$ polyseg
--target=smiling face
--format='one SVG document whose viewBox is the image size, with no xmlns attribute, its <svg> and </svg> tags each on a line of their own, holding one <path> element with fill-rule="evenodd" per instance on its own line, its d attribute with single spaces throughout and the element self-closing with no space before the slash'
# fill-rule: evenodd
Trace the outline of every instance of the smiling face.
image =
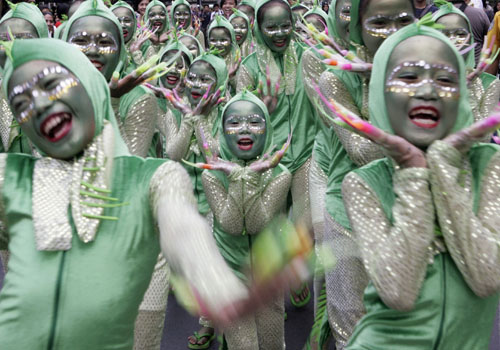
<svg viewBox="0 0 500 350">
<path fill-rule="evenodd" d="M 162 57 L 161 62 L 166 62 L 169 67 L 174 66 L 167 74 L 163 75 L 160 79 L 162 85 L 167 88 L 172 89 L 176 87 L 184 76 L 186 71 L 188 67 L 188 60 L 185 54 L 179 54 L 179 50 L 170 50 L 165 53 Z"/>
<path fill-rule="evenodd" d="M 369 52 L 374 55 L 378 48 L 386 38 L 398 30 L 414 22 L 415 18 L 413 14 L 413 8 L 409 0 L 370 0 L 361 16 L 362 32 L 362 39 Z"/>
<path fill-rule="evenodd" d="M 118 7 L 113 10 L 113 12 L 122 26 L 122 30 L 124 38 L 124 42 L 127 43 L 131 40 L 134 35 L 135 31 L 134 18 L 134 14 L 128 8 L 124 7 Z"/>
<path fill-rule="evenodd" d="M 209 43 L 210 47 L 222 51 L 218 55 L 222 57 L 226 57 L 230 53 L 231 49 L 231 37 L 230 33 L 228 29 L 223 27 L 216 27 L 210 30 L 209 37 Z"/>
<path fill-rule="evenodd" d="M 89 59 L 99 71 L 103 74 L 108 82 L 118 64 L 120 57 L 120 34 L 115 24 L 111 21 L 103 17 L 95 16 L 86 16 L 75 21 L 71 27 L 68 34 L 68 42 L 79 48 Z"/>
<path fill-rule="evenodd" d="M 200 55 L 199 48 L 199 47 L 195 39 L 189 36 L 181 36 L 179 39 L 180 42 L 186 46 L 191 53 L 193 57 L 194 58 Z"/>
<path fill-rule="evenodd" d="M 266 122 L 263 111 L 255 104 L 249 101 L 240 100 L 235 102 L 228 106 L 224 114 L 223 124 L 224 130 L 224 137 L 230 151 L 238 158 L 247 161 L 255 159 L 263 153 L 266 139 Z"/>
<path fill-rule="evenodd" d="M 145 12 L 147 7 L 150 2 L 150 0 L 141 0 L 139 4 L 138 5 L 137 9 L 140 15 L 143 16 L 144 16 Z"/>
<path fill-rule="evenodd" d="M 346 42 L 350 41 L 349 40 L 349 26 L 351 19 L 350 13 L 351 9 L 351 0 L 340 0 L 336 2 L 335 12 L 335 16 L 336 20 L 335 25 L 337 33 L 341 39 L 342 39 Z"/>
<path fill-rule="evenodd" d="M 233 13 L 232 9 L 236 7 L 236 5 L 235 0 L 226 0 L 222 6 L 222 9 L 226 18 L 229 18 Z"/>
<path fill-rule="evenodd" d="M 185 91 L 186 95 L 188 98 L 191 106 L 196 106 L 199 102 L 201 98 L 208 90 L 210 95 L 215 91 L 217 83 L 217 76 L 215 70 L 208 62 L 202 61 L 197 61 L 190 66 L 189 70 L 185 79 L 186 90 Z"/>
<path fill-rule="evenodd" d="M 292 22 L 291 11 L 286 3 L 273 2 L 268 6 L 265 5 L 258 10 L 263 11 L 262 22 L 259 18 L 260 29 L 265 43 L 273 52 L 282 53 L 288 48 L 293 34 L 293 26 Z"/>
<path fill-rule="evenodd" d="M 156 30 L 157 34 L 162 32 L 165 28 L 166 24 L 166 17 L 167 15 L 165 10 L 162 6 L 158 5 L 156 5 L 151 7 L 148 13 L 148 18 L 150 25 L 151 29 Z"/>
<path fill-rule="evenodd" d="M 451 40 L 458 49 L 462 49 L 470 45 L 471 41 L 471 38 L 467 21 L 461 16 L 457 14 L 452 13 L 442 16 L 435 22 L 444 26 L 444 28 L 440 30 Z"/>
<path fill-rule="evenodd" d="M 189 7 L 183 4 L 182 4 L 175 7 L 174 13 L 173 15 L 177 25 L 177 27 L 181 27 L 186 30 L 191 23 L 191 13 Z"/>
<path fill-rule="evenodd" d="M 251 24 L 252 23 L 253 25 L 255 18 L 255 12 L 253 8 L 251 6 L 243 4 L 244 5 L 239 5 L 237 6 L 238 10 L 242 11 L 248 18 Z"/>
<path fill-rule="evenodd" d="M 69 71 L 55 62 L 36 60 L 23 64 L 14 71 L 9 82 L 8 91 L 8 100 L 14 115 L 21 126 L 22 130 L 41 151 L 54 158 L 63 159 L 71 158 L 81 152 L 93 139 L 95 127 L 95 123 L 91 100 L 80 81 Z"/>
<path fill-rule="evenodd" d="M 247 21 L 242 17 L 234 17 L 230 22 L 234 29 L 237 43 L 239 45 L 243 44 L 247 37 L 248 33 L 248 28 Z"/>
<path fill-rule="evenodd" d="M 391 125 L 396 135 L 401 136 L 418 147 L 425 148 L 433 142 L 446 136 L 454 126 L 457 117 L 460 92 L 458 69 L 458 63 L 452 50 L 443 42 L 435 38 L 424 36 L 414 36 L 400 43 L 391 54 L 387 67 L 385 89 L 385 100 Z"/>
<path fill-rule="evenodd" d="M 25 39 L 38 38 L 38 34 L 35 27 L 28 21 L 24 19 L 18 18 L 11 18 L 6 20 L 0 24 L 0 40 L 4 41 L 8 41 L 8 31 L 9 29 L 16 39 Z M 0 65 L 3 69 L 7 57 L 4 49 L 2 45 L 0 52 Z"/>
</svg>

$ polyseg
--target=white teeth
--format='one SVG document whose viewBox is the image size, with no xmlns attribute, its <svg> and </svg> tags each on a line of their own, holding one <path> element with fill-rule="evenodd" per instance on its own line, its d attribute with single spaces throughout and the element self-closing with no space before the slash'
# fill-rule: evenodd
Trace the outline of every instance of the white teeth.
<svg viewBox="0 0 500 350">
<path fill-rule="evenodd" d="M 410 116 L 413 116 L 421 114 L 427 114 L 432 116 L 433 117 L 437 117 L 437 113 L 432 109 L 424 108 L 418 108 L 418 109 L 411 111 Z"/>
<path fill-rule="evenodd" d="M 421 124 L 425 124 L 432 125 L 436 123 L 437 122 L 432 119 L 424 118 L 423 119 L 421 118 L 414 118 L 413 120 Z"/>
<path fill-rule="evenodd" d="M 46 135 L 50 135 L 48 134 L 56 127 L 61 124 L 64 120 L 68 120 L 69 118 L 70 117 L 65 114 L 61 115 L 58 115 L 54 117 L 51 118 L 45 125 L 43 131 Z"/>
</svg>

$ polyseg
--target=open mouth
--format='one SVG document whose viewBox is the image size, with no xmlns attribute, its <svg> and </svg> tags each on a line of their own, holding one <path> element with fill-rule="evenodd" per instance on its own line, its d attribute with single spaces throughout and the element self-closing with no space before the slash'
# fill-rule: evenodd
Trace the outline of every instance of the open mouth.
<svg viewBox="0 0 500 350">
<path fill-rule="evenodd" d="M 251 150 L 253 146 L 253 140 L 249 138 L 242 138 L 238 140 L 238 146 L 240 150 L 247 151 Z"/>
<path fill-rule="evenodd" d="M 235 37 L 237 41 L 241 41 L 242 37 L 243 36 L 239 34 L 238 33 Z"/>
<path fill-rule="evenodd" d="M 95 60 L 91 60 L 91 62 L 94 66 L 94 67 L 100 71 L 104 68 L 104 64 L 103 64 L 100 62 Z"/>
<path fill-rule="evenodd" d="M 278 40 L 274 40 L 274 44 L 278 47 L 284 47 L 286 44 L 286 39 L 280 39 Z"/>
<path fill-rule="evenodd" d="M 440 114 L 438 110 L 434 107 L 430 106 L 420 106 L 414 108 L 410 110 L 409 115 L 409 119 L 410 117 L 412 123 L 419 127 L 424 128 L 431 129 L 436 127 L 439 123 L 440 118 Z"/>
<path fill-rule="evenodd" d="M 186 23 L 186 21 L 184 20 L 179 20 L 178 22 L 178 26 L 180 27 L 184 27 Z"/>
<path fill-rule="evenodd" d="M 191 93 L 193 99 L 195 100 L 199 99 L 202 95 L 198 93 L 194 92 Z"/>
<path fill-rule="evenodd" d="M 128 35 L 128 30 L 124 29 L 122 29 L 122 31 L 125 39 Z"/>
<path fill-rule="evenodd" d="M 179 81 L 179 77 L 174 75 L 167 75 L 166 78 L 167 82 L 171 85 L 175 85 Z"/>
<path fill-rule="evenodd" d="M 70 132 L 72 125 L 72 115 L 63 111 L 62 113 L 55 113 L 48 116 L 42 123 L 40 128 L 41 134 L 51 142 L 56 142 L 60 140 L 66 136 Z"/>
<path fill-rule="evenodd" d="M 164 24 L 160 21 L 156 21 L 154 22 L 153 23 L 153 27 L 154 29 L 158 29 L 162 27 L 163 25 Z"/>
</svg>

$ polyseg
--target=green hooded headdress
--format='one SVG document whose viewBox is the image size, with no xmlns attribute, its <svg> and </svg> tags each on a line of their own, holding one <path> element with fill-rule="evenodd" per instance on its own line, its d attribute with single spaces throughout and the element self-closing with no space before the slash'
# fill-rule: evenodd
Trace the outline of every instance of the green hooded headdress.
<svg viewBox="0 0 500 350">
<path fill-rule="evenodd" d="M 15 40 L 9 53 L 10 57 L 7 61 L 4 72 L 3 87 L 4 91 L 8 91 L 7 88 L 13 73 L 16 68 L 28 62 L 35 60 L 45 60 L 55 62 L 66 68 L 76 76 L 80 81 L 91 100 L 94 113 L 95 123 L 95 135 L 99 135 L 103 131 L 104 120 L 110 122 L 114 130 L 114 152 L 115 156 L 128 155 L 129 152 L 120 135 L 110 102 L 110 93 L 108 85 L 101 73 L 95 69 L 93 65 L 81 51 L 72 45 L 56 39 L 35 39 L 31 40 Z"/>
<path fill-rule="evenodd" d="M 252 7 L 255 11 L 256 4 L 254 0 L 241 0 L 243 1 L 239 2 L 239 5 L 246 5 Z"/>
<path fill-rule="evenodd" d="M 196 43 L 198 47 L 198 51 L 200 52 L 200 55 L 204 53 L 205 50 L 204 49 L 200 42 L 197 38 L 192 35 L 187 33 L 188 32 L 181 32 L 178 37 L 180 38 L 184 36 L 186 36 L 192 38 Z"/>
<path fill-rule="evenodd" d="M 218 15 L 217 15 L 208 28 L 207 33 L 208 38 L 210 35 L 211 30 L 218 27 L 222 27 L 228 30 L 230 34 L 233 48 L 236 44 L 236 41 L 234 29 L 232 25 L 230 23 L 225 17 Z"/>
<path fill-rule="evenodd" d="M 157 32 L 156 35 L 161 35 L 161 34 L 169 29 L 169 23 L 168 12 L 166 6 L 161 1 L 157 0 L 152 0 L 148 5 L 146 8 L 145 13 L 143 19 L 144 22 L 147 22 L 149 18 L 149 12 L 153 6 L 160 6 L 164 9 L 166 16 L 166 20 L 164 28 L 162 32 Z"/>
<path fill-rule="evenodd" d="M 101 0 L 88 0 L 83 2 L 74 14 L 68 21 L 62 34 L 61 40 L 68 42 L 68 36 L 75 21 L 79 20 L 81 18 L 89 16 L 95 16 L 102 17 L 109 20 L 115 25 L 117 29 L 119 34 L 120 56 L 119 60 L 122 66 L 120 72 L 126 68 L 127 64 L 127 54 L 123 36 L 121 24 L 119 23 L 117 18 L 111 11 Z"/>
<path fill-rule="evenodd" d="M 337 20 L 336 17 L 336 11 L 337 1 L 339 0 L 332 0 L 330 4 L 329 10 L 326 21 L 328 29 L 328 35 L 334 39 L 337 42 L 342 44 L 345 43 L 345 38 L 341 38 L 338 33 L 335 24 Z M 348 44 L 344 48 L 348 49 Z"/>
<path fill-rule="evenodd" d="M 133 27 L 134 29 L 134 33 L 132 33 L 132 40 L 135 35 L 137 26 L 137 20 L 134 10 L 127 2 L 120 0 L 118 1 L 110 7 L 111 12 L 112 11 L 117 8 L 122 7 L 123 7 L 131 11 L 132 16 L 134 23 Z"/>
<path fill-rule="evenodd" d="M 439 10 L 433 14 L 432 20 L 436 22 L 440 18 L 446 15 L 451 14 L 455 14 L 461 16 L 466 21 L 468 26 L 468 30 L 470 34 L 470 45 L 474 45 L 474 39 L 472 29 L 470 22 L 468 18 L 461 10 L 457 8 L 451 3 L 447 3 L 447 4 L 440 6 Z M 470 50 L 467 54 L 465 59 L 465 63 L 467 68 L 474 68 L 475 65 L 474 50 Z"/>
<path fill-rule="evenodd" d="M 249 19 L 247 15 L 241 11 L 237 9 L 233 9 L 233 16 L 232 14 L 229 18 L 229 22 L 233 19 L 237 17 L 241 17 L 246 21 L 248 29 L 247 34 L 247 38 L 246 36 L 245 42 L 251 42 L 253 39 L 251 24 Z M 234 27 L 233 30 L 234 32 Z"/>
<path fill-rule="evenodd" d="M 0 19 L 0 24 L 7 20 L 11 18 L 18 18 L 23 19 L 31 23 L 35 28 L 38 34 L 39 38 L 48 38 L 48 28 L 43 15 L 37 6 L 33 5 L 29 3 L 21 2 L 21 3 L 13 5 L 11 9 Z"/>
<path fill-rule="evenodd" d="M 170 17 L 170 22 L 173 27 L 176 23 L 174 16 L 175 10 L 176 7 L 180 5 L 186 5 L 189 11 L 190 15 L 188 25 L 188 29 L 191 24 L 192 20 L 192 16 L 190 4 L 185 0 L 177 0 L 172 3 Z"/>
<path fill-rule="evenodd" d="M 163 48 L 162 49 L 159 54 L 160 58 L 160 61 L 167 52 L 173 50 L 179 50 L 186 55 L 189 59 L 188 65 L 189 64 L 190 65 L 193 60 L 193 58 L 192 54 L 189 50 L 185 45 L 178 41 L 173 41 Z"/>
<path fill-rule="evenodd" d="M 322 10 L 319 6 L 314 6 L 314 7 L 304 14 L 304 18 L 309 15 L 313 14 L 317 15 L 321 17 L 325 25 L 326 26 L 327 26 L 328 16 L 328 14 Z"/>
<path fill-rule="evenodd" d="M 216 89 L 222 88 L 222 96 L 226 90 L 228 81 L 228 70 L 226 65 L 223 59 L 210 53 L 206 53 L 201 55 L 197 58 L 190 64 L 200 61 L 204 61 L 208 63 L 215 69 L 217 80 Z"/>
</svg>

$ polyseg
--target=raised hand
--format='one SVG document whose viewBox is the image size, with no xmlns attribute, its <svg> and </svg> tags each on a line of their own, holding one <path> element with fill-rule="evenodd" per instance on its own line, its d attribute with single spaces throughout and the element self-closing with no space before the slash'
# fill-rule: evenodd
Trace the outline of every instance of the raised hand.
<svg viewBox="0 0 500 350">
<path fill-rule="evenodd" d="M 468 151 L 472 145 L 474 143 L 484 139 L 487 136 L 492 134 L 496 130 L 500 127 L 500 112 L 498 111 L 492 115 L 487 118 L 482 120 L 475 123 L 469 127 L 461 130 L 444 138 L 443 140 L 451 145 L 461 152 L 464 153 Z"/>
<path fill-rule="evenodd" d="M 271 153 L 274 147 L 267 153 L 263 155 L 261 159 L 251 164 L 249 168 L 254 171 L 260 173 L 264 172 L 277 166 L 283 157 L 290 145 L 292 137 L 292 134 L 289 134 L 287 140 L 281 149 L 276 152 L 271 157 Z"/>
<path fill-rule="evenodd" d="M 208 116 L 214 108 L 225 100 L 225 98 L 221 96 L 222 88 L 217 89 L 214 94 L 208 94 L 212 87 L 209 87 L 206 92 L 201 98 L 197 106 L 192 112 L 195 115 L 201 115 Z"/>
<path fill-rule="evenodd" d="M 155 55 L 124 78 L 120 79 L 119 71 L 114 72 L 109 85 L 111 97 L 118 98 L 129 92 L 134 88 L 145 82 L 153 80 L 158 78 L 167 72 L 168 70 L 165 63 L 155 64 L 157 63 L 159 56 Z"/>
<path fill-rule="evenodd" d="M 229 68 L 229 79 L 231 79 L 234 77 L 238 70 L 242 60 L 241 57 L 240 50 L 238 49 L 233 63 Z"/>
<path fill-rule="evenodd" d="M 467 75 L 467 79 L 468 85 L 477 77 L 482 73 L 486 71 L 489 66 L 494 63 L 499 54 L 500 50 L 494 43 L 496 42 L 496 36 L 493 36 L 489 47 L 488 45 L 488 41 L 486 37 L 485 38 L 483 48 L 482 47 L 480 58 L 478 63 L 473 71 Z"/>
<path fill-rule="evenodd" d="M 130 46 L 130 50 L 129 48 L 130 53 L 132 53 L 140 49 L 145 42 L 149 39 L 156 33 L 157 29 L 151 30 L 146 26 L 142 26 L 138 28 L 139 32 L 137 36 L 136 35 L 136 39 Z"/>
<path fill-rule="evenodd" d="M 424 152 L 403 138 L 396 135 L 391 135 L 363 120 L 346 109 L 336 103 L 332 100 L 328 101 L 317 86 L 315 88 L 318 94 L 324 103 L 337 117 L 354 131 L 360 135 L 365 137 L 384 148 L 387 155 L 394 159 L 398 165 L 404 168 L 417 167 L 427 167 L 427 164 Z"/>
<path fill-rule="evenodd" d="M 278 80 L 275 85 L 275 89 L 274 94 L 272 93 L 270 73 L 269 66 L 266 66 L 266 81 L 267 93 L 263 91 L 263 85 L 260 81 L 257 90 L 257 94 L 262 101 L 263 101 L 267 108 L 270 115 L 273 113 L 277 106 L 278 102 L 278 93 L 280 86 L 281 76 Z"/>
</svg>

